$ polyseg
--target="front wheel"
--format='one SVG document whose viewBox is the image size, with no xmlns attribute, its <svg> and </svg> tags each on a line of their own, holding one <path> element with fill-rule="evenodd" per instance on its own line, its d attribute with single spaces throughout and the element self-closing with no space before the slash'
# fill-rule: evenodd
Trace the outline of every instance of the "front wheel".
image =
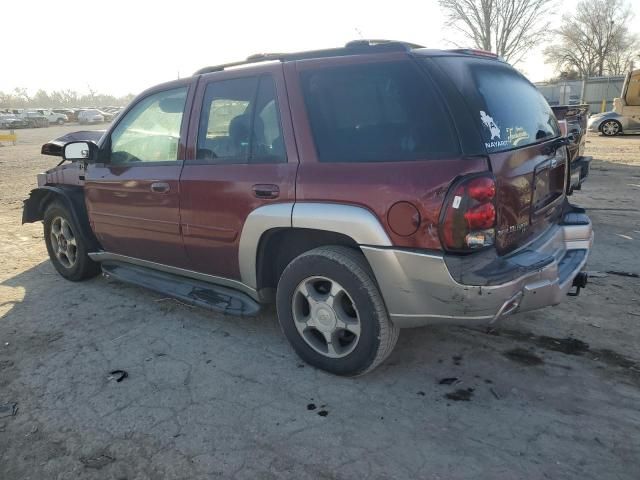
<svg viewBox="0 0 640 480">
<path fill-rule="evenodd" d="M 608 136 L 614 136 L 619 134 L 622 130 L 622 126 L 618 121 L 614 120 L 606 120 L 602 125 L 600 129 L 603 135 Z"/>
<path fill-rule="evenodd" d="M 309 364 L 337 375 L 354 376 L 366 373 L 374 369 L 387 358 L 395 346 L 399 332 L 390 320 L 381 295 L 364 256 L 356 250 L 339 246 L 329 246 L 314 249 L 295 258 L 285 269 L 280 279 L 277 290 L 277 307 L 279 322 L 284 333 L 298 355 Z"/>
<path fill-rule="evenodd" d="M 100 272 L 99 265 L 88 258 L 87 246 L 73 217 L 67 208 L 60 203 L 54 202 L 47 207 L 44 216 L 44 234 L 47 250 L 51 261 L 58 272 L 65 278 L 72 281 L 79 281 L 96 275 Z"/>
<path fill-rule="evenodd" d="M 60 118 L 57 120 L 57 124 L 59 125 L 63 125 L 65 123 L 64 119 Z"/>
</svg>

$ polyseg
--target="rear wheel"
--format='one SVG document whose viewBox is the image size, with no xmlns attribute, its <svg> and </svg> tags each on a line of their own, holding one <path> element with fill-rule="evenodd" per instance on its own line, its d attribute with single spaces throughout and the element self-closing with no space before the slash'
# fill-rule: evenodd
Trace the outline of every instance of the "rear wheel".
<svg viewBox="0 0 640 480">
<path fill-rule="evenodd" d="M 390 321 L 381 295 L 366 261 L 360 252 L 344 247 L 332 246 L 316 248 L 297 257 L 286 267 L 279 281 L 277 292 L 277 306 L 279 322 L 284 333 L 298 355 L 306 362 L 316 367 L 338 375 L 352 376 L 364 374 L 374 369 L 388 357 L 396 343 L 399 331 Z"/>
<path fill-rule="evenodd" d="M 622 130 L 622 126 L 618 121 L 614 120 L 607 120 L 602 124 L 600 129 L 603 135 L 608 136 L 614 136 L 619 134 Z"/>
<path fill-rule="evenodd" d="M 99 265 L 88 257 L 87 246 L 78 226 L 67 208 L 62 204 L 55 202 L 47 207 L 44 216 L 44 237 L 50 259 L 57 271 L 65 278 L 72 281 L 79 281 L 96 275 L 100 272 Z"/>
</svg>

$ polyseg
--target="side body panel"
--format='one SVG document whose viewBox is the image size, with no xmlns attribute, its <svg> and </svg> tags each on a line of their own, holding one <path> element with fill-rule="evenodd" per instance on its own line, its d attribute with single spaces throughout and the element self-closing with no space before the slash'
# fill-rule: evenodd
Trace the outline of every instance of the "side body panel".
<svg viewBox="0 0 640 480">
<path fill-rule="evenodd" d="M 187 145 L 187 159 L 180 179 L 181 197 L 181 221 L 184 243 L 192 270 L 234 279 L 241 279 L 239 259 L 240 236 L 246 219 L 252 212 L 261 207 L 281 203 L 292 203 L 295 199 L 295 181 L 298 159 L 283 75 L 281 63 L 217 72 L 201 77 L 195 97 Z M 284 163 L 249 164 L 243 163 L 212 163 L 198 160 L 196 149 L 198 126 L 204 96 L 207 85 L 212 82 L 237 78 L 254 77 L 264 74 L 270 74 L 275 82 L 283 136 L 288 161 Z M 276 185 L 280 194 L 274 199 L 257 197 L 253 191 L 255 185 Z"/>
</svg>

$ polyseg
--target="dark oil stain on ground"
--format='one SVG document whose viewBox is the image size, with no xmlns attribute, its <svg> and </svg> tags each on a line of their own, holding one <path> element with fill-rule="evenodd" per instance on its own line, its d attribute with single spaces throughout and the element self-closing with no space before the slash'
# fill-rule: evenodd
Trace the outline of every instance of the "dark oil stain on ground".
<svg viewBox="0 0 640 480">
<path fill-rule="evenodd" d="M 553 351 L 574 356 L 583 356 L 610 366 L 620 368 L 626 377 L 628 377 L 635 385 L 640 386 L 640 364 L 626 356 L 609 349 L 596 349 L 592 348 L 585 342 L 575 338 L 570 337 L 564 338 L 557 338 L 541 335 L 540 336 L 527 332 L 522 332 L 513 330 L 491 329 L 485 333 L 492 335 L 505 337 L 532 344 L 538 347 L 549 351 Z M 519 350 L 524 350 L 516 348 L 510 351 Z M 517 361 L 511 356 L 509 356 L 512 360 Z"/>
<path fill-rule="evenodd" d="M 470 401 L 473 395 L 474 389 L 472 388 L 468 388 L 464 389 L 459 389 L 452 392 L 446 394 L 444 398 L 455 401 Z"/>
<path fill-rule="evenodd" d="M 540 365 L 544 363 L 543 359 L 536 355 L 530 351 L 522 348 L 514 348 L 502 354 L 509 359 L 515 362 L 520 364 L 529 366 Z"/>
</svg>

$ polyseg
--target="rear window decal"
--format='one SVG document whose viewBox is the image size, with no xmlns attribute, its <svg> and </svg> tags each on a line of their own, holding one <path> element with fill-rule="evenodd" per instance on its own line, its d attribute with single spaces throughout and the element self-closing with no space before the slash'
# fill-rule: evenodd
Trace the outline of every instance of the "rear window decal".
<svg viewBox="0 0 640 480">
<path fill-rule="evenodd" d="M 514 146 L 518 146 L 522 142 L 528 140 L 530 137 L 529 133 L 522 127 L 516 127 L 514 128 L 507 128 L 507 138 L 510 143 Z"/>
<path fill-rule="evenodd" d="M 486 112 L 481 110 L 480 113 L 480 118 L 484 126 L 489 130 L 491 137 L 489 142 L 485 142 L 485 146 L 487 149 L 494 150 L 503 147 L 507 146 L 511 146 L 510 140 L 501 140 L 501 129 L 497 125 L 492 117 L 487 114 Z M 497 138 L 499 140 L 493 140 Z"/>
<path fill-rule="evenodd" d="M 485 127 L 489 128 L 491 135 L 491 141 L 495 138 L 501 139 L 501 133 L 500 129 L 496 124 L 491 116 L 487 115 L 485 111 L 480 111 L 480 116 L 481 120 Z"/>
</svg>

